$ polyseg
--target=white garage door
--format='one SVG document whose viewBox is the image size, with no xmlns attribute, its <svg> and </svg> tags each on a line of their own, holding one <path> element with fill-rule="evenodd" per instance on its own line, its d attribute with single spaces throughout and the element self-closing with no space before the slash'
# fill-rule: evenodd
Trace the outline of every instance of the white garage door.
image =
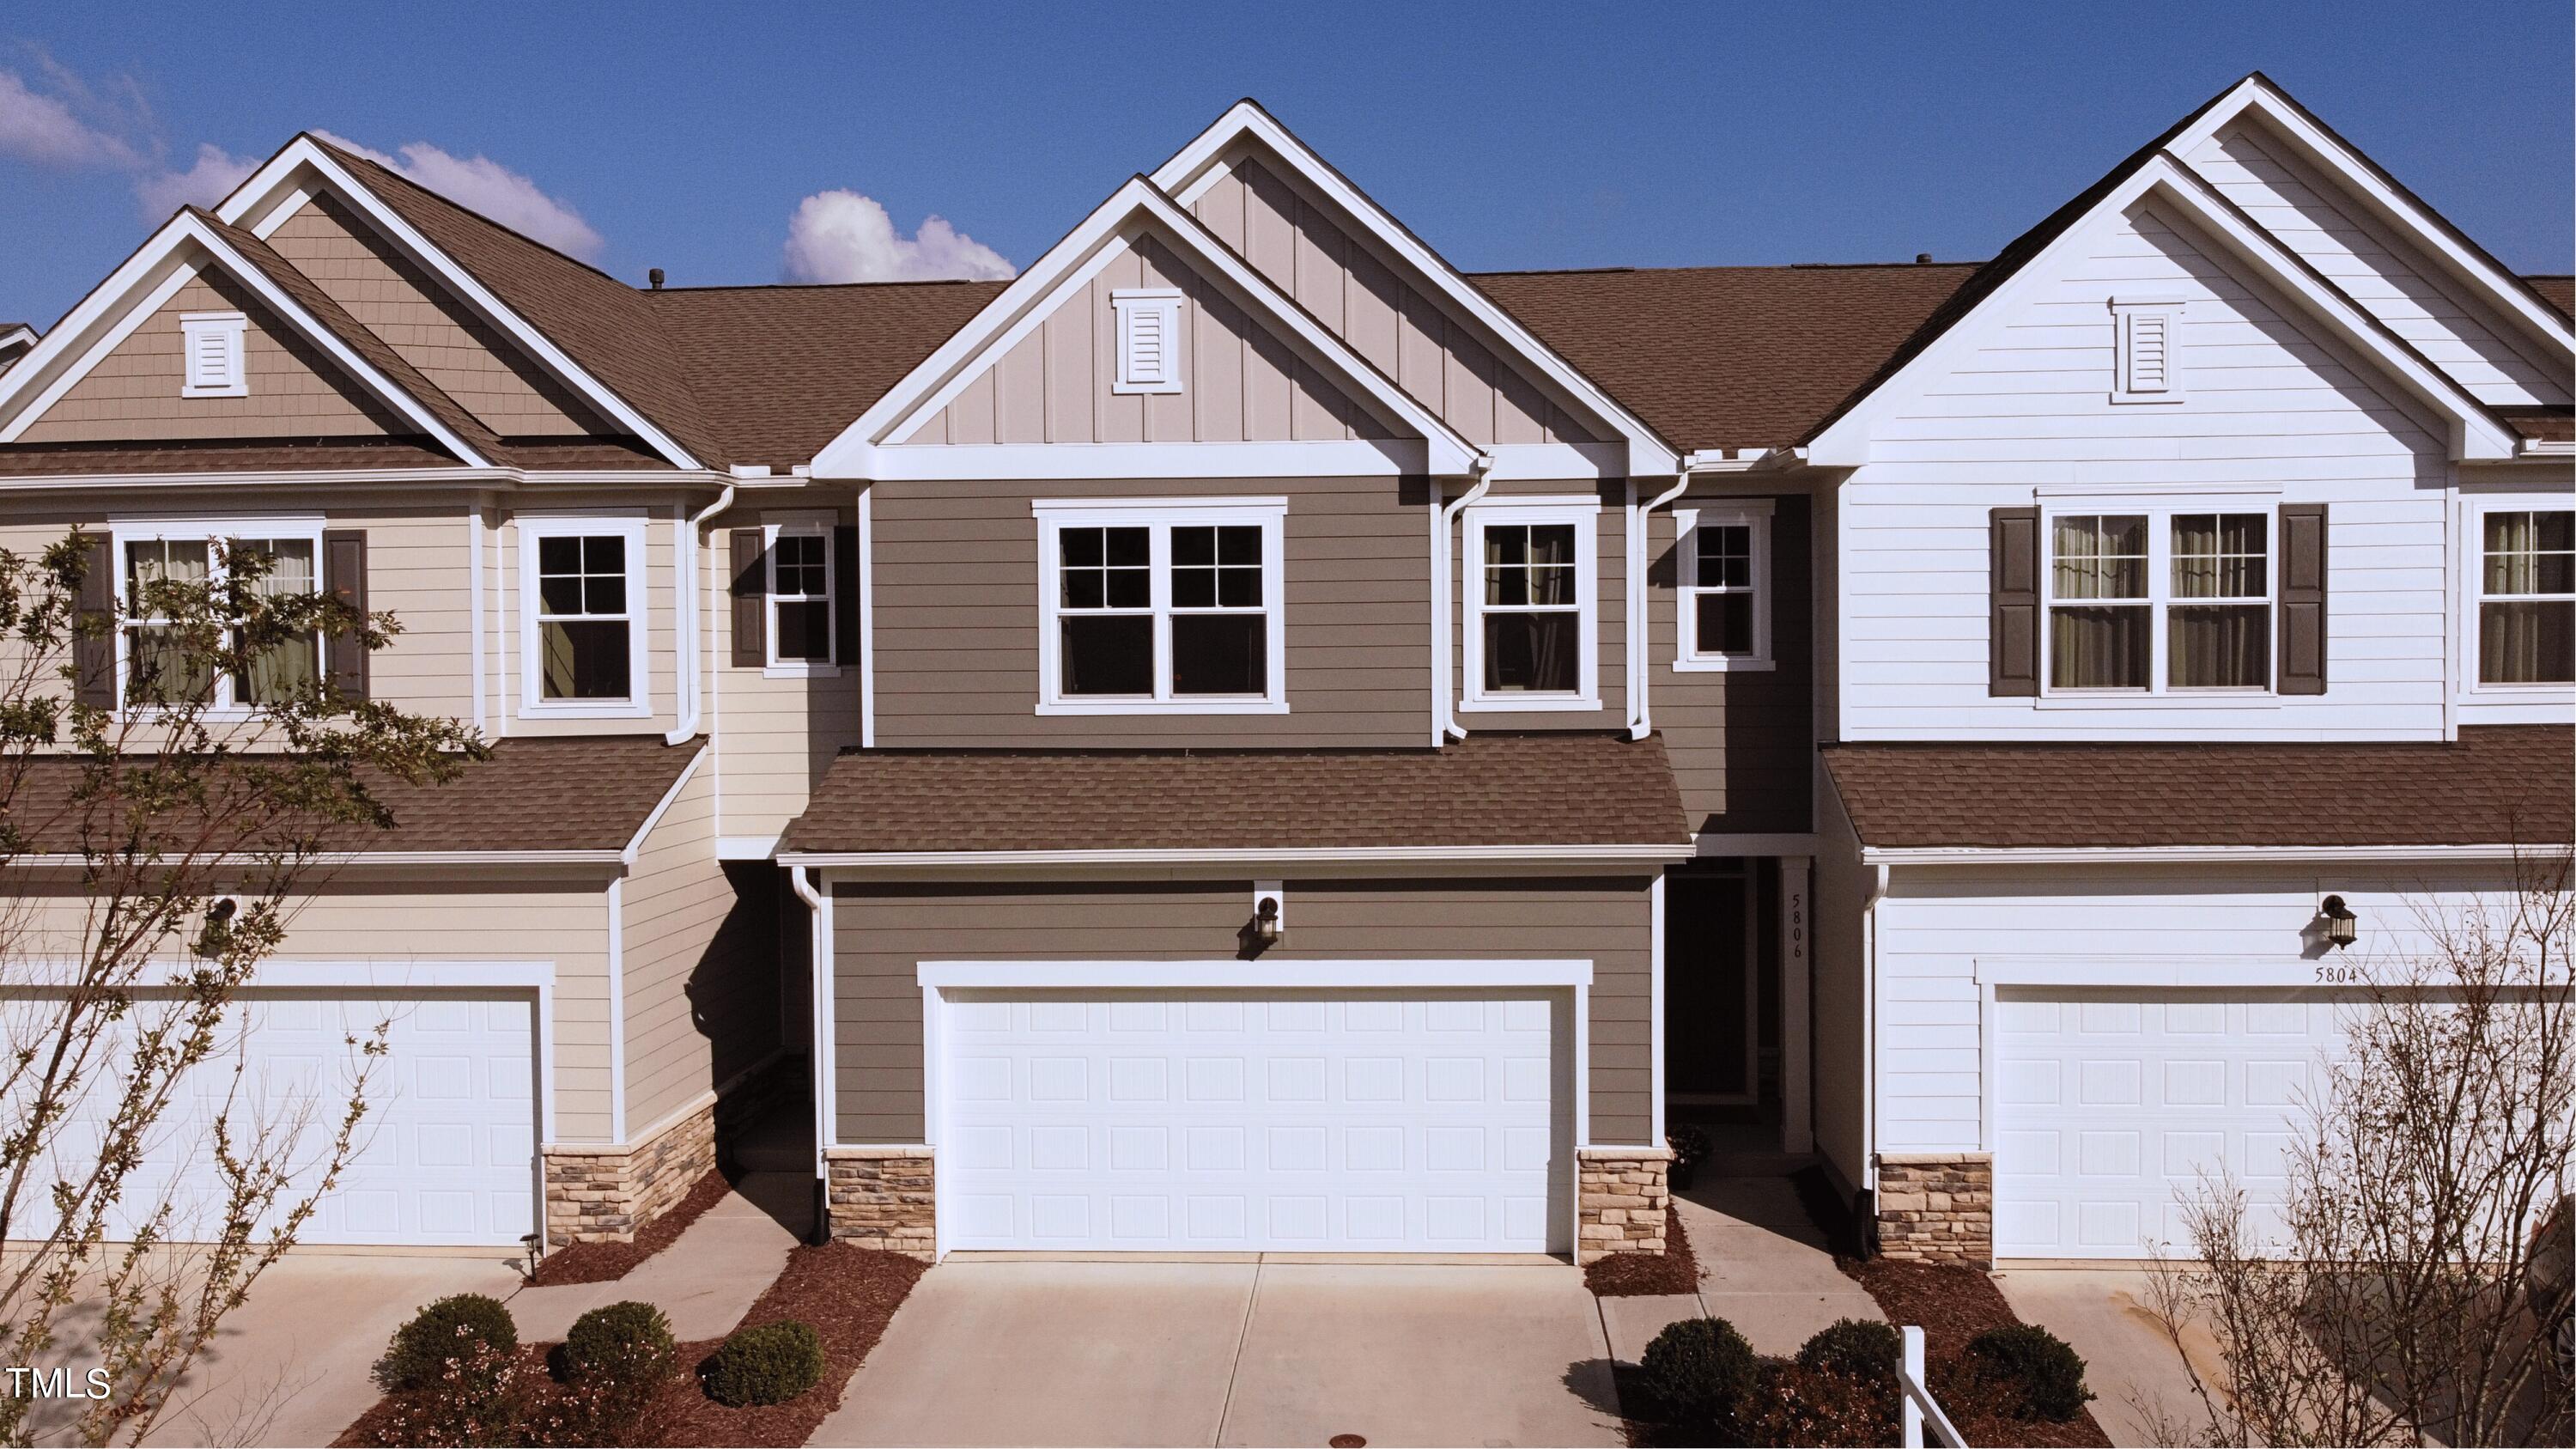
<svg viewBox="0 0 2576 1449">
<path fill-rule="evenodd" d="M 257 1105 L 231 1115 L 237 1135 L 255 1118 L 278 1122 L 306 1116 L 293 1159 L 304 1169 L 295 1197 L 311 1190 L 348 1101 L 359 1060 L 348 1039 L 367 1040 L 379 1022 L 390 1022 L 387 1051 L 367 1078 L 368 1110 L 355 1134 L 358 1150 L 298 1236 L 305 1243 L 392 1245 L 512 1245 L 534 1228 L 535 1092 L 531 1000 L 426 995 L 394 999 L 255 992 L 246 994 L 215 1056 L 193 1071 L 156 1128 L 127 1196 L 137 1213 L 169 1194 L 179 1207 L 175 1236 L 189 1237 L 189 1222 L 213 1222 L 226 1198 L 212 1159 L 210 1124 L 233 1085 L 233 1061 L 247 1060 L 245 1082 Z M 70 1172 L 95 1155 L 98 1116 L 112 1104 L 94 1092 L 57 1142 L 61 1171 Z M 8 1002 L 13 1021 L 49 1009 L 41 998 Z M 159 1009 L 148 997 L 138 1011 Z"/>
<path fill-rule="evenodd" d="M 1030 995 L 952 991 L 942 1012 L 944 1113 L 937 1161 L 946 1247 L 960 1249 L 1563 1252 L 1570 1239 L 1570 1067 L 1556 1047 L 1571 1039 L 1567 1001 L 1544 996 L 1242 993 Z"/>
<path fill-rule="evenodd" d="M 1996 1004 L 1996 1254 L 2005 1257 L 2136 1259 L 2154 1241 L 2189 1248 L 2180 1204 L 2199 1191 L 2203 1172 L 2226 1166 L 2246 1191 L 2254 1230 L 2267 1232 L 2284 1188 L 2280 1154 L 2294 1139 L 2301 1105 L 2324 1088 L 2322 1065 L 2338 1039 L 2333 993 L 2286 991 L 2223 994 L 2051 993 L 2049 999 L 1999 998 Z"/>
</svg>

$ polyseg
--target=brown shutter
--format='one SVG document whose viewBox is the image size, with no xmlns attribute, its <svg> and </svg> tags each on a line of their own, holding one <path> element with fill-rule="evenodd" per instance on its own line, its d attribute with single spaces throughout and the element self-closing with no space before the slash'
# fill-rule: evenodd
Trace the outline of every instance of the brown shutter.
<svg viewBox="0 0 2576 1449">
<path fill-rule="evenodd" d="M 2327 557 L 2328 507 L 2323 504 L 2284 505 L 2278 509 L 2280 576 L 2276 689 L 2281 695 L 2321 695 L 2327 691 Z"/>
<path fill-rule="evenodd" d="M 859 655 L 859 568 L 858 530 L 852 526 L 836 526 L 833 531 L 833 605 L 835 636 L 834 661 L 855 663 Z"/>
<path fill-rule="evenodd" d="M 363 530 L 327 530 L 323 535 L 323 589 L 362 616 L 367 613 L 366 536 Z M 366 699 L 369 692 L 369 654 L 354 632 L 342 631 L 328 636 L 324 642 L 326 683 L 333 692 L 352 700 Z"/>
<path fill-rule="evenodd" d="M 766 664 L 767 585 L 762 528 L 736 528 L 730 531 L 732 626 L 731 663 L 738 667 L 760 668 Z"/>
<path fill-rule="evenodd" d="M 71 652 L 76 678 L 73 698 L 80 704 L 109 710 L 116 705 L 115 652 L 117 578 L 112 541 L 108 537 L 92 535 L 86 540 L 84 569 L 77 599 L 78 624 Z"/>
<path fill-rule="evenodd" d="M 2040 517 L 2037 507 L 1992 509 L 1990 513 L 1990 598 L 1989 695 L 1994 696 L 2035 696 L 2039 693 L 2041 628 L 2039 595 Z"/>
</svg>

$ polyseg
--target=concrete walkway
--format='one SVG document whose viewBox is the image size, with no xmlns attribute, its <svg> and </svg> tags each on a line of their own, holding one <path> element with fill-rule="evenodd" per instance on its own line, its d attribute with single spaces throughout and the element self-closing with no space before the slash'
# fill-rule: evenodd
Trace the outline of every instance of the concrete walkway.
<svg viewBox="0 0 2576 1449">
<path fill-rule="evenodd" d="M 1243 1257 L 1214 1260 L 1097 1261 L 952 1259 L 925 1276 L 811 1442 L 836 1445 L 1175 1445 L 1320 1444 L 1338 1434 L 1361 1434 L 1373 1445 L 1615 1445 L 1621 1443 L 1600 1317 L 1575 1270 L 1561 1264 L 1485 1265 L 1340 1263 Z"/>
<path fill-rule="evenodd" d="M 1841 1318 L 1884 1321 L 1874 1298 L 1836 1267 L 1829 1249 L 1786 1178 L 1707 1178 L 1675 1200 L 1701 1270 L 1697 1294 L 1599 1299 L 1607 1339 L 1618 1359 L 1634 1364 L 1661 1329 L 1685 1317 L 1704 1315 L 1726 1319 L 1743 1333 L 1758 1353 L 1789 1356 L 1818 1330 Z"/>
<path fill-rule="evenodd" d="M 723 1337 L 733 1330 L 746 1310 L 776 1279 L 798 1238 L 762 1201 L 757 1176 L 720 1200 L 667 1247 L 616 1282 L 521 1288 L 506 1300 L 523 1341 L 560 1340 L 583 1312 L 618 1301 L 639 1300 L 659 1306 L 670 1320 L 674 1336 L 682 1342 Z"/>
<path fill-rule="evenodd" d="M 2152 1311 L 2148 1269 L 2132 1268 L 2016 1269 L 1995 1274 L 1994 1280 L 2019 1318 L 2054 1331 L 2085 1358 L 2088 1385 L 2098 1397 L 2090 1408 L 2114 1445 L 2146 1445 L 2177 1441 L 2156 1432 L 2161 1422 L 2197 1425 L 2204 1412 L 2191 1387 L 2190 1376 Z M 2204 1377 L 2223 1383 L 2223 1367 L 2216 1343 L 2199 1331 L 2187 1331 L 2185 1342 Z"/>
</svg>

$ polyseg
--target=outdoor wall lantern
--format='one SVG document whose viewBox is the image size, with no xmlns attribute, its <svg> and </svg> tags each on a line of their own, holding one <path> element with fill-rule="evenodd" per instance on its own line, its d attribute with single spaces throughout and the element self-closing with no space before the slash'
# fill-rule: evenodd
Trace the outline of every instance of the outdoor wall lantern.
<svg viewBox="0 0 2576 1449">
<path fill-rule="evenodd" d="M 1277 885 L 1265 883 L 1255 889 L 1254 913 L 1250 926 L 1253 939 L 1262 947 L 1276 946 L 1283 933 L 1282 899 L 1283 893 Z"/>
<path fill-rule="evenodd" d="M 2337 950 L 2349 947 L 2357 941 L 2357 917 L 2340 895 L 2328 895 L 2322 900 L 2319 915 L 2322 939 Z"/>
</svg>

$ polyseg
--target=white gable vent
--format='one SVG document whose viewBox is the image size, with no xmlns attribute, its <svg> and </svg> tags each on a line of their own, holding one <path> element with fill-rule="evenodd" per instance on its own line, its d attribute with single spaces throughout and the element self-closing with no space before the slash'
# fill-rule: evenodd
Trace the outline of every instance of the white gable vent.
<svg viewBox="0 0 2576 1449">
<path fill-rule="evenodd" d="M 247 392 L 244 339 L 246 320 L 242 313 L 190 313 L 181 315 L 185 368 L 183 397 L 245 396 Z"/>
<path fill-rule="evenodd" d="M 2114 402 L 2179 402 L 2182 398 L 2180 348 L 2184 303 L 2178 298 L 2113 299 L 2111 306 L 2116 326 L 2116 348 Z"/>
<path fill-rule="evenodd" d="M 1178 393 L 1183 391 L 1180 314 L 1181 293 L 1174 289 L 1130 289 L 1113 291 L 1110 298 L 1116 315 L 1117 377 L 1113 391 L 1120 393 Z"/>
</svg>

